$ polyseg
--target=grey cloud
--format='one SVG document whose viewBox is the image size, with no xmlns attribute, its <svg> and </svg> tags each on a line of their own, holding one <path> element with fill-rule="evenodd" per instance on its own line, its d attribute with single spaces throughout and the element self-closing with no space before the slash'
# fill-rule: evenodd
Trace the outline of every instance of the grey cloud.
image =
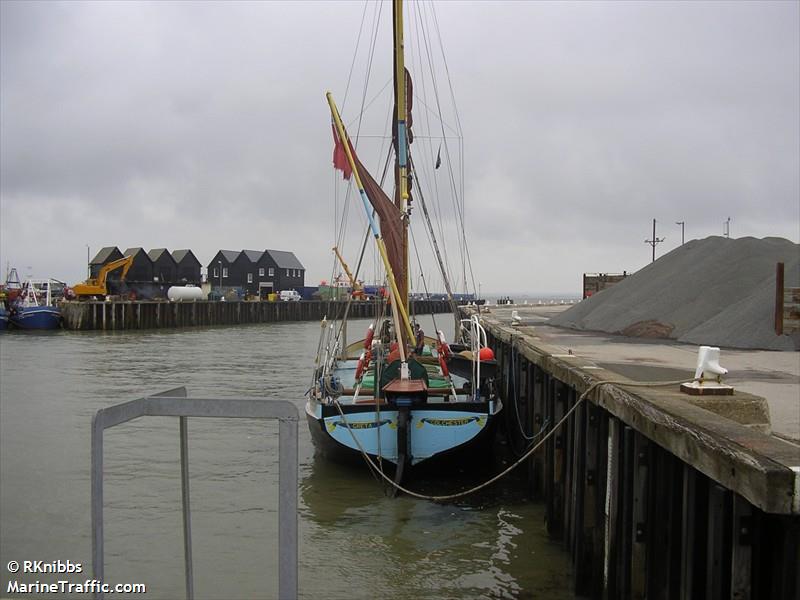
<svg viewBox="0 0 800 600">
<path fill-rule="evenodd" d="M 466 201 L 472 260 L 484 290 L 576 291 L 581 271 L 634 269 L 649 261 L 650 220 L 657 217 L 665 251 L 679 242 L 676 220 L 687 220 L 687 237 L 721 234 L 723 219 L 733 217 L 733 235 L 781 235 L 798 241 L 800 182 L 800 53 L 797 3 L 451 3 L 435 4 L 464 133 Z M 221 247 L 279 247 L 295 250 L 309 270 L 309 284 L 330 276 L 333 215 L 330 124 L 323 93 L 330 88 L 342 103 L 363 3 L 0 3 L 0 260 L 73 281 L 82 277 L 85 245 L 193 247 L 203 261 Z M 387 49 L 376 55 L 368 98 L 375 95 L 390 75 Z M 374 103 L 361 131 L 373 135 L 384 133 L 387 107 Z M 380 141 L 364 139 L 358 148 L 368 165 L 381 165 Z M 348 94 L 346 117 L 351 124 L 362 90 L 357 76 Z M 419 101 L 415 108 L 417 135 L 436 128 Z M 419 139 L 417 151 L 428 172 L 436 151 Z M 432 96 L 424 74 L 414 72 L 417 93 Z M 352 206 L 350 232 L 363 226 L 358 206 Z M 381 43 L 385 41 L 389 8 L 383 7 Z M 432 11 L 430 4 L 414 4 L 411 11 Z M 408 66 L 414 69 L 419 56 L 411 53 Z M 376 6 L 367 5 L 367 24 Z"/>
</svg>

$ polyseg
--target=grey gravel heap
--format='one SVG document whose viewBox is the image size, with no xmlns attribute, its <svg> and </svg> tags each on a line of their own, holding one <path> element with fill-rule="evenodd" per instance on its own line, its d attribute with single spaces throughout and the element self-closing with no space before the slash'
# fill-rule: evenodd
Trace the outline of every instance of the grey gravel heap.
<svg viewBox="0 0 800 600">
<path fill-rule="evenodd" d="M 596 294 L 550 320 L 549 325 L 642 337 L 662 337 L 690 343 L 749 349 L 800 350 L 800 336 L 776 335 L 774 331 L 775 277 L 777 262 L 785 262 L 785 287 L 800 287 L 800 245 L 785 239 L 772 237 L 760 239 L 749 237 L 734 239 L 714 236 L 687 242 L 616 285 Z"/>
</svg>

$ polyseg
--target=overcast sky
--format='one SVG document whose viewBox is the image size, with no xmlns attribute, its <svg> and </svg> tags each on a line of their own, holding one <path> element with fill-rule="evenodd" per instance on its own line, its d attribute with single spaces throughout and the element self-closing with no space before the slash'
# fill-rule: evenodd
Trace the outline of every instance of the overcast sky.
<svg viewBox="0 0 800 600">
<path fill-rule="evenodd" d="M 800 14 L 797 2 L 632 2 L 606 3 L 444 2 L 434 6 L 449 73 L 437 80 L 441 97 L 454 90 L 463 137 L 463 181 L 468 242 L 475 280 L 485 293 L 580 293 L 582 272 L 635 270 L 649 263 L 652 219 L 658 219 L 659 256 L 679 246 L 683 220 L 687 239 L 722 234 L 728 216 L 731 236 L 781 236 L 798 242 L 800 225 Z M 357 59 L 344 116 L 353 129 L 364 84 L 365 54 L 376 9 L 361 2 L 151 3 L 146 2 L 1 2 L 0 11 L 0 261 L 35 277 L 51 276 L 74 284 L 85 277 L 87 245 L 93 255 L 101 246 L 191 248 L 205 265 L 219 249 L 278 249 L 294 251 L 306 268 L 308 286 L 330 277 L 334 224 L 345 195 L 332 171 L 330 118 L 323 93 L 328 90 L 343 101 L 351 64 Z M 421 98 L 415 107 L 417 143 L 437 129 L 421 117 L 423 101 L 433 115 L 431 88 L 415 72 L 413 55 L 409 65 Z M 390 47 L 377 47 L 366 101 L 376 95 L 391 75 Z M 378 142 L 358 147 L 366 165 L 381 165 Z M 363 217 L 353 204 L 351 238 L 363 236 Z M 390 27 L 388 5 L 381 10 L 379 46 Z M 431 5 L 411 7 L 433 24 Z M 364 123 L 361 133 L 380 136 L 384 128 Z M 356 261 L 357 241 L 346 247 L 348 260 Z M 363 18 L 365 22 L 359 52 L 355 46 Z M 457 245 L 449 245 L 449 259 L 458 259 Z M 416 238 L 424 239 L 423 227 L 415 221 Z M 414 154 L 430 163 L 430 151 Z"/>
</svg>

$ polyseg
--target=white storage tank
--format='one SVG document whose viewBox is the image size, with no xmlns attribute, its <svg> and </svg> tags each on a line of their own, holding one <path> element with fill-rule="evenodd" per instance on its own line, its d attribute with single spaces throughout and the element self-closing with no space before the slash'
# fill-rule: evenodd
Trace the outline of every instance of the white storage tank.
<svg viewBox="0 0 800 600">
<path fill-rule="evenodd" d="M 201 300 L 205 300 L 204 296 L 200 288 L 195 286 L 171 286 L 167 292 L 167 296 L 170 301 L 175 302 Z"/>
</svg>

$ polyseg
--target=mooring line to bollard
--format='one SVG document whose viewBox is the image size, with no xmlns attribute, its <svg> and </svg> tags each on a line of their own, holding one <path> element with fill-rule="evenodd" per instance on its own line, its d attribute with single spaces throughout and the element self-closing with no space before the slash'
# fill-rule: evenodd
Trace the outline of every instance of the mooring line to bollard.
<svg viewBox="0 0 800 600">
<path fill-rule="evenodd" d="M 447 495 L 427 495 L 412 491 L 395 482 L 376 466 L 351 429 L 338 400 L 333 400 L 341 417 L 351 436 L 369 467 L 376 472 L 386 481 L 403 493 L 420 499 L 438 502 L 443 502 L 467 496 L 479 491 L 492 484 L 508 474 L 525 461 L 547 441 L 567 420 L 577 408 L 588 396 L 594 389 L 604 385 L 616 385 L 632 387 L 662 387 L 678 385 L 686 382 L 687 380 L 655 382 L 605 381 L 597 381 L 591 384 L 581 395 L 575 403 L 542 439 L 528 450 L 515 462 L 503 471 L 483 483 L 464 491 Z"/>
</svg>

